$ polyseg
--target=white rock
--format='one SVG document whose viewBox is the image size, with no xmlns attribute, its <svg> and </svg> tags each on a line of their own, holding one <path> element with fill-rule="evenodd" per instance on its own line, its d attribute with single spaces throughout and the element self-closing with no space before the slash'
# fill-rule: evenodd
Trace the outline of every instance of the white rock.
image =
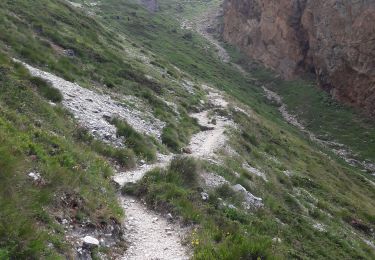
<svg viewBox="0 0 375 260">
<path fill-rule="evenodd" d="M 258 169 L 251 166 L 247 163 L 245 163 L 241 166 L 250 173 L 254 174 L 260 177 L 265 181 L 267 182 L 268 180 L 265 173 L 259 170 Z"/>
<path fill-rule="evenodd" d="M 246 209 L 250 209 L 253 207 L 261 207 L 263 206 L 262 199 L 253 195 L 253 194 L 247 191 L 242 185 L 238 184 L 235 185 L 231 188 L 235 191 L 243 194 L 245 200 L 243 204 Z"/>
<path fill-rule="evenodd" d="M 247 192 L 247 191 L 241 184 L 237 184 L 233 186 L 232 189 L 237 192 Z"/>
<path fill-rule="evenodd" d="M 203 201 L 207 201 L 209 199 L 209 195 L 205 192 L 201 192 L 201 197 Z"/>
<path fill-rule="evenodd" d="M 31 172 L 27 175 L 35 181 L 37 181 L 41 179 L 41 177 L 40 173 L 36 172 Z"/>
<path fill-rule="evenodd" d="M 85 236 L 82 240 L 83 241 L 83 245 L 90 248 L 92 247 L 96 247 L 99 246 L 100 243 L 99 240 L 93 237 L 89 236 Z"/>
</svg>

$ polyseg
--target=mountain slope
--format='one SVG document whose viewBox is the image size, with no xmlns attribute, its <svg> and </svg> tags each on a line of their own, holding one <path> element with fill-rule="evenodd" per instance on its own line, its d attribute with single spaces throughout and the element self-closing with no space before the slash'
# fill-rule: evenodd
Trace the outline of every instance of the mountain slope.
<svg viewBox="0 0 375 260">
<path fill-rule="evenodd" d="M 288 258 L 357 258 L 370 259 L 374 257 L 373 240 L 375 190 L 372 177 L 342 160 L 329 149 L 314 142 L 297 129 L 285 122 L 274 104 L 267 100 L 260 86 L 272 76 L 259 67 L 245 74 L 232 64 L 221 62 L 212 46 L 200 34 L 181 28 L 179 17 L 194 19 L 194 10 L 201 14 L 213 7 L 202 1 L 181 4 L 169 1 L 159 1 L 160 12 L 151 13 L 134 0 L 110 0 L 94 4 L 77 1 L 74 5 L 66 1 L 27 1 L 18 0 L 0 2 L 1 50 L 1 148 L 2 190 L 0 201 L 6 210 L 0 212 L 0 255 L 5 258 L 61 258 L 76 254 L 82 243 L 70 244 L 69 235 L 82 224 L 99 237 L 106 227 L 120 228 L 127 239 L 124 247 L 121 232 L 113 236 L 115 243 L 100 246 L 88 252 L 93 257 L 110 257 L 119 258 L 137 235 L 127 224 L 135 223 L 136 219 L 127 218 L 122 227 L 122 206 L 116 201 L 116 191 L 110 184 L 113 169 L 127 179 L 139 169 L 147 169 L 134 179 L 139 182 L 123 186 L 125 205 L 131 206 L 131 200 L 141 199 L 142 215 L 152 210 L 160 213 L 159 218 L 171 215 L 176 225 L 187 224 L 183 249 L 190 248 L 195 259 Z M 112 139 L 99 134 L 78 115 L 87 115 L 96 125 L 99 120 L 94 114 L 104 115 L 108 106 L 97 106 L 102 96 L 120 108 L 105 116 L 105 126 L 115 126 L 112 136 L 120 147 L 113 147 Z M 38 78 L 31 77 L 22 65 L 12 62 L 12 57 L 63 78 L 61 95 L 48 84 Z M 165 122 L 160 136 L 141 131 L 129 117 L 120 117 L 123 110 L 140 117 L 139 121 L 148 126 L 150 122 Z M 87 89 L 70 98 L 63 89 L 74 82 Z M 163 163 L 161 158 L 182 153 L 200 154 L 194 158 L 188 155 Z M 34 182 L 29 172 L 39 172 L 44 182 Z M 243 204 L 257 198 L 263 199 L 261 204 Z M 74 228 L 66 227 L 59 218 L 67 219 Z M 95 101 L 83 97 L 92 90 Z M 78 95 L 83 105 L 73 107 Z M 67 198 L 75 198 L 66 205 Z M 64 236 L 64 227 L 69 233 Z M 43 10 L 45 16 L 38 15 Z"/>
</svg>

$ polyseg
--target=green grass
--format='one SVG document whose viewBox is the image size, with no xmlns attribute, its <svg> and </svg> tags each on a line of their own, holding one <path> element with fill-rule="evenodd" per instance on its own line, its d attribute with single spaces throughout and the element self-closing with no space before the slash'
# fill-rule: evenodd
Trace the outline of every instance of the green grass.
<svg viewBox="0 0 375 260">
<path fill-rule="evenodd" d="M 199 128 L 197 122 L 193 119 L 183 110 L 180 119 L 176 122 L 170 122 L 163 130 L 161 138 L 163 143 L 173 151 L 179 153 L 183 147 L 188 144 L 193 133 L 197 132 Z"/>
</svg>

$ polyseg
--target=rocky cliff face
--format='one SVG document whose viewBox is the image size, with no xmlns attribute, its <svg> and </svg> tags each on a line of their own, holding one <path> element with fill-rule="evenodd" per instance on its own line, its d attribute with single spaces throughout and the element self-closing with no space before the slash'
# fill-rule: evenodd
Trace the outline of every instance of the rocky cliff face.
<svg viewBox="0 0 375 260">
<path fill-rule="evenodd" d="M 227 0 L 224 6 L 224 30 L 223 35 L 225 40 L 239 47 L 251 57 L 278 71 L 287 78 L 291 78 L 300 73 L 306 71 L 315 73 L 321 86 L 332 94 L 337 99 L 355 106 L 363 108 L 371 114 L 375 116 L 375 0 L 361 0 L 355 1 L 339 0 Z"/>
</svg>

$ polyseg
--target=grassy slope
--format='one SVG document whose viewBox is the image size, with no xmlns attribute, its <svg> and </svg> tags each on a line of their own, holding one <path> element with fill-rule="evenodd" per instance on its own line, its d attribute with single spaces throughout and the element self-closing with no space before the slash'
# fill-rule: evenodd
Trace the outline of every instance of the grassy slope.
<svg viewBox="0 0 375 260">
<path fill-rule="evenodd" d="M 274 235 L 278 229 L 285 242 L 280 251 L 289 256 L 295 257 L 328 258 L 368 258 L 374 253 L 355 235 L 351 234 L 352 227 L 348 223 L 355 219 L 360 219 L 369 226 L 373 226 L 374 207 L 373 203 L 374 189 L 359 172 L 349 167 L 331 154 L 332 160 L 319 153 L 319 148 L 302 138 L 297 131 L 284 123 L 275 108 L 266 104 L 260 89 L 255 85 L 268 79 L 274 80 L 272 75 L 261 70 L 254 71 L 253 75 L 257 80 L 246 79 L 235 69 L 228 65 L 220 63 L 213 53 L 205 48 L 206 43 L 196 34 L 191 40 L 183 37 L 186 32 L 179 29 L 179 24 L 165 16 L 170 12 L 162 8 L 174 8 L 170 2 L 162 6 L 161 14 L 151 15 L 129 1 L 108 1 L 99 8 L 97 14 L 102 15 L 108 25 L 122 32 L 145 48 L 160 55 L 197 78 L 223 89 L 251 107 L 260 115 L 260 120 L 253 122 L 242 115 L 234 116 L 241 124 L 242 131 L 253 135 L 259 144 L 255 145 L 236 133 L 233 134 L 233 143 L 242 156 L 238 161 L 229 158 L 226 168 L 215 168 L 216 172 L 230 176 L 231 172 L 240 170 L 240 164 L 244 159 L 273 176 L 268 184 L 244 173 L 240 181 L 256 194 L 265 198 L 267 211 L 257 219 L 259 226 L 265 228 L 253 231 L 252 236 L 265 234 Z M 174 205 L 180 213 L 184 211 L 183 207 L 190 209 L 195 207 L 194 203 L 187 205 L 188 201 L 171 199 L 173 192 L 162 195 L 164 190 L 168 190 L 165 186 L 173 185 L 170 180 L 161 182 L 162 187 L 154 191 L 165 201 Z M 235 250 L 234 241 L 219 240 L 217 244 L 208 243 L 219 251 L 222 245 L 227 251 Z M 314 221 L 322 222 L 329 227 L 328 234 L 317 231 L 311 226 Z M 199 247 L 196 252 L 199 257 L 208 257 L 204 252 L 211 246 Z M 283 228 L 275 223 L 275 216 L 288 224 Z M 283 173 L 287 169 L 297 174 L 288 179 Z M 214 241 L 212 232 L 205 241 Z M 273 162 L 268 158 L 274 155 L 279 161 Z M 204 232 L 210 233 L 213 229 L 207 228 Z M 251 186 L 247 180 L 252 179 Z M 273 224 L 278 227 L 273 230 Z M 191 218 L 190 212 L 186 217 Z"/>
<path fill-rule="evenodd" d="M 7 259 L 8 255 L 15 259 L 31 258 L 35 259 L 46 258 L 56 259 L 63 254 L 69 255 L 69 247 L 64 242 L 64 230 L 57 224 L 55 217 L 70 217 L 80 222 L 89 217 L 94 224 L 108 221 L 112 217 L 118 219 L 122 216 L 122 211 L 117 205 L 114 190 L 110 183 L 109 178 L 112 173 L 107 163 L 93 152 L 90 148 L 76 140 L 73 136 L 76 130 L 74 119 L 59 106 L 51 107 L 45 99 L 37 94 L 37 88 L 24 68 L 11 62 L 4 54 L 0 53 L 0 119 L 0 226 L 0 259 Z M 42 184 L 36 184 L 26 175 L 33 170 L 40 173 L 44 180 Z M 62 196 L 70 196 L 79 203 L 76 208 L 63 206 Z M 53 247 L 47 247 L 48 243 L 52 243 Z"/>
<path fill-rule="evenodd" d="M 315 258 L 372 258 L 374 253 L 352 231 L 368 239 L 372 238 L 348 224 L 354 219 L 360 219 L 366 227 L 374 227 L 375 191 L 360 173 L 335 158 L 329 159 L 295 130 L 283 122 L 275 108 L 266 104 L 261 91 L 254 80 L 243 77 L 235 68 L 221 63 L 212 51 L 205 49 L 206 42 L 195 34 L 191 40 L 170 15 L 169 9 L 159 14 L 151 15 L 131 0 L 109 0 L 93 10 L 107 27 L 125 36 L 125 40 L 105 29 L 99 23 L 67 5 L 64 1 L 17 1 L 0 2 L 1 48 L 10 54 L 87 86 L 91 84 L 106 85 L 121 93 L 134 93 L 147 100 L 154 109 L 155 114 L 175 125 L 174 129 L 187 129 L 187 135 L 192 134 L 187 122 L 174 122 L 173 118 L 155 98 L 155 91 L 163 91 L 159 94 L 167 98 L 171 89 L 179 97 L 175 102 L 186 103 L 181 109 L 188 109 L 197 101 L 178 90 L 177 86 L 160 78 L 159 82 L 165 83 L 162 88 L 155 89 L 155 85 L 146 80 L 142 73 L 147 69 L 125 55 L 124 48 L 135 46 L 163 67 L 178 74 L 168 62 L 179 67 L 197 79 L 219 87 L 254 109 L 257 119 L 251 119 L 240 113 L 232 112 L 232 116 L 242 127 L 231 135 L 231 143 L 241 153 L 239 157 L 228 158 L 226 167 L 218 167 L 201 162 L 203 168 L 221 174 L 241 183 L 255 194 L 265 198 L 265 209 L 250 215 L 244 215 L 242 211 L 227 212 L 219 209 L 215 198 L 205 205 L 200 202 L 199 189 L 193 185 L 188 185 L 173 176 L 182 172 L 183 166 L 171 170 L 172 179 L 158 175 L 143 185 L 150 188 L 146 194 L 150 201 L 166 203 L 190 222 L 200 223 L 201 227 L 194 236 L 199 242 L 195 247 L 196 257 L 202 259 L 219 257 L 229 259 L 237 252 L 239 257 L 248 257 L 278 255 L 286 257 Z M 81 155 L 73 158 L 79 161 L 84 156 L 95 156 L 89 147 L 72 144 L 70 137 L 73 125 L 64 125 L 59 128 L 58 122 L 51 122 L 50 127 L 67 136 L 64 140 L 72 153 L 77 149 Z M 23 115 L 13 113 L 22 102 L 13 98 L 17 79 L 25 79 L 26 75 L 20 74 L 6 85 L 11 94 L 4 92 L 3 98 L 15 104 L 4 106 L 15 119 Z M 270 179 L 268 183 L 243 171 L 240 166 L 245 160 L 266 172 Z M 5 156 L 15 144 L 22 145 L 24 141 L 16 141 L 9 137 L 9 131 L 3 131 L 7 136 L 0 140 L 7 140 Z M 86 188 L 91 192 L 104 178 L 94 174 L 98 178 L 81 178 L 83 183 L 94 182 Z M 3 240 L 0 245 L 5 253 L 28 252 L 11 248 L 9 240 Z M 66 115 L 59 110 L 49 107 L 46 102 L 41 100 L 46 109 L 56 111 L 56 121 L 66 121 Z M 75 58 L 68 58 L 57 50 L 56 46 L 75 50 Z M 320 232 L 311 227 L 314 220 L 326 224 L 328 232 Z M 22 125 L 15 132 L 14 136 L 25 135 L 30 136 L 34 132 Z M 216 195 L 237 202 L 231 193 L 219 190 Z M 41 117 L 45 113 L 34 109 L 26 119 Z M 23 89 L 32 96 L 26 100 L 40 100 L 37 95 L 28 88 Z M 277 234 L 283 241 L 278 245 L 271 245 L 271 239 Z M 57 178 L 61 175 L 48 168 L 43 173 Z M 296 173 L 289 179 L 283 173 L 286 169 Z M 22 152 L 16 159 L 17 163 L 26 162 Z M 36 257 L 40 256 L 42 249 L 37 247 L 33 251 Z M 78 192 L 85 196 L 85 185 L 78 183 L 81 187 Z M 16 205 L 23 201 L 16 197 L 9 205 Z M 15 241 L 28 241 L 31 231 L 26 236 Z M 35 228 L 35 217 L 26 225 Z M 235 179 L 233 172 L 241 172 L 241 178 Z M 69 175 L 63 175 L 68 183 L 73 180 Z M 116 209 L 109 210 L 111 216 L 118 214 Z M 9 164 L 9 173 L 18 172 Z M 68 165 L 59 165 L 64 169 L 71 171 Z M 19 215 L 28 218 L 28 210 Z M 31 187 L 37 194 L 41 192 L 39 188 Z M 37 15 L 41 9 L 45 12 L 44 16 Z M 259 71 L 254 76 L 268 75 Z M 27 196 L 31 201 L 39 201 L 32 196 Z M 275 218 L 287 225 L 279 225 Z M 269 156 L 275 156 L 278 160 L 271 160 Z M 4 238 L 8 239 L 8 232 L 4 232 Z M 89 199 L 101 199 L 99 195 Z M 23 183 L 16 181 L 11 179 L 11 183 Z M 41 152 L 48 149 L 43 145 Z M 48 114 L 46 118 L 55 118 Z M 18 125 L 11 122 L 13 128 Z M 162 3 L 162 8 L 169 8 Z M 54 205 L 46 202 L 47 206 Z"/>
<path fill-rule="evenodd" d="M 283 97 L 285 102 L 288 106 L 304 123 L 309 129 L 323 138 L 336 140 L 352 148 L 355 153 L 358 153 L 359 158 L 375 161 L 375 124 L 373 119 L 367 118 L 358 111 L 332 100 L 328 94 L 320 90 L 316 85 L 301 81 L 295 82 L 283 82 L 279 85 L 273 84 L 273 90 L 277 92 Z"/>
</svg>

